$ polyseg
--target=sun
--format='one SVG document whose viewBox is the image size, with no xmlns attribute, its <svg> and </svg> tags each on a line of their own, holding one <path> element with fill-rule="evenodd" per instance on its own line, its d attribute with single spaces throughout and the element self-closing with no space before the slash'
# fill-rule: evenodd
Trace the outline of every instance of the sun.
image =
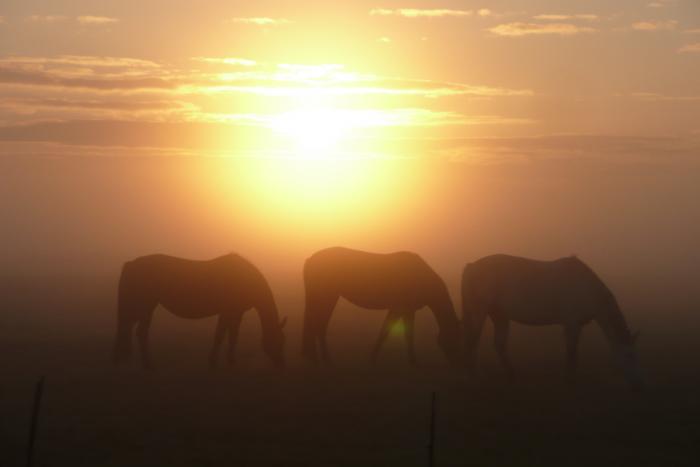
<svg viewBox="0 0 700 467">
<path fill-rule="evenodd" d="M 382 147 L 376 144 L 377 136 L 388 135 L 396 128 L 412 122 L 413 114 L 409 112 L 398 112 L 374 106 L 368 101 L 357 101 L 351 94 L 345 95 L 344 82 L 315 87 L 294 87 L 266 113 L 257 114 L 253 120 L 256 132 L 251 132 L 255 147 L 245 164 L 237 163 L 233 165 L 238 183 L 235 188 L 238 197 L 249 199 L 251 212 L 266 225 L 295 225 L 304 231 L 331 232 L 361 231 L 363 227 L 386 217 L 390 206 L 397 206 L 410 177 L 389 163 Z"/>
<path fill-rule="evenodd" d="M 347 112 L 338 109 L 319 107 L 310 107 L 280 113 L 273 118 L 271 124 L 272 129 L 284 136 L 290 141 L 292 147 L 288 148 L 296 158 L 330 158 L 343 153 L 343 144 L 348 138 L 352 130 L 357 123 Z"/>
</svg>

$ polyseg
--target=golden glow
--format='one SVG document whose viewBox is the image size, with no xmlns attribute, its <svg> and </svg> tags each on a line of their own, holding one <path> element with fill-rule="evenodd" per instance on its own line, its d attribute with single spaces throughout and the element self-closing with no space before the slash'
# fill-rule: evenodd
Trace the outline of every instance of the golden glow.
<svg viewBox="0 0 700 467">
<path fill-rule="evenodd" d="M 273 118 L 272 127 L 292 140 L 294 144 L 295 158 L 301 159 L 322 157 L 327 158 L 336 158 L 342 150 L 343 139 L 348 136 L 354 123 L 347 114 L 339 110 L 319 108 L 309 108 L 285 112 Z"/>
<path fill-rule="evenodd" d="M 365 222 L 382 214 L 386 205 L 394 202 L 402 184 L 401 177 L 389 170 L 384 161 L 367 158 L 337 157 L 318 158 L 310 157 L 271 157 L 251 162 L 246 173 L 245 186 L 240 188 L 249 196 L 256 216 L 267 220 L 272 224 L 300 222 L 301 228 L 330 229 L 356 227 L 358 222 Z"/>
<path fill-rule="evenodd" d="M 332 94 L 333 85 L 305 88 L 305 98 L 294 97 L 277 113 L 255 117 L 256 124 L 267 130 L 255 146 L 260 149 L 249 168 L 246 179 L 246 192 L 252 195 L 257 209 L 256 214 L 279 224 L 280 219 L 301 222 L 316 229 L 335 228 L 342 224 L 347 228 L 347 222 L 357 225 L 381 214 L 382 207 L 400 198 L 404 179 L 386 168 L 383 152 L 362 145 L 369 134 L 386 133 L 390 128 L 420 123 L 430 118 L 412 109 L 390 110 L 352 107 L 352 99 L 345 98 L 341 105 Z M 350 75 L 337 76 L 338 65 L 315 67 L 283 67 L 284 73 L 291 73 L 295 79 L 309 79 L 326 78 L 336 81 L 351 80 Z"/>
<path fill-rule="evenodd" d="M 420 132 L 433 136 L 437 128 L 500 122 L 491 117 L 467 116 L 454 111 L 426 107 L 421 100 L 451 95 L 469 95 L 488 96 L 506 94 L 516 91 L 418 79 L 399 79 L 346 68 L 343 64 L 275 64 L 247 57 L 194 57 L 195 61 L 203 67 L 197 80 L 177 82 L 172 89 L 176 93 L 201 99 L 197 104 L 179 107 L 176 111 L 188 120 L 199 123 L 217 123 L 221 133 L 198 135 L 218 153 L 232 156 L 230 177 L 233 191 L 229 197 L 247 203 L 253 216 L 264 222 L 271 232 L 283 225 L 299 224 L 316 232 L 354 232 L 385 224 L 387 217 L 411 205 L 408 199 L 416 190 L 414 165 L 405 162 L 408 154 L 418 154 L 417 145 L 406 146 L 406 138 Z M 395 155 L 403 159 L 403 163 L 395 165 Z M 224 130 L 230 124 L 231 132 Z"/>
</svg>

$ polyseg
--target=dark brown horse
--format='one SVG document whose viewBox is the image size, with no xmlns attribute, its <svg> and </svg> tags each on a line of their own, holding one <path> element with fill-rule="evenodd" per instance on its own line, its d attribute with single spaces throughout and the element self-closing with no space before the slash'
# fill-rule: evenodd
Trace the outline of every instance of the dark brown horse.
<svg viewBox="0 0 700 467">
<path fill-rule="evenodd" d="M 222 340 L 228 334 L 228 362 L 233 364 L 236 341 L 243 313 L 252 308 L 257 310 L 261 320 L 263 349 L 277 367 L 284 366 L 283 348 L 284 344 L 283 326 L 286 320 L 279 321 L 277 308 L 270 288 L 265 278 L 255 266 L 238 255 L 231 254 L 207 261 L 195 261 L 163 255 L 149 255 L 127 262 L 123 267 L 119 283 L 117 336 L 114 351 L 115 364 L 128 359 L 131 354 L 132 332 L 135 327 L 144 368 L 152 368 L 148 339 L 149 329 L 154 310 L 159 304 L 178 317 L 190 319 L 198 319 L 218 315 L 218 320 L 213 347 L 210 354 L 210 365 L 215 366 Z"/>
<path fill-rule="evenodd" d="M 439 329 L 438 342 L 450 362 L 456 364 L 460 355 L 460 338 L 459 323 L 445 283 L 420 256 L 409 252 L 400 252 L 388 254 L 377 254 L 337 247 L 322 250 L 309 257 L 304 266 L 304 275 L 306 298 L 303 333 L 302 354 L 309 361 L 315 364 L 319 363 L 318 350 L 324 363 L 330 363 L 330 358 L 326 338 L 328 324 L 337 301 L 341 297 L 360 307 L 381 310 L 391 310 L 382 330 L 382 335 L 396 318 L 411 317 L 415 311 L 428 306 L 435 315 Z"/>
<path fill-rule="evenodd" d="M 569 257 L 551 261 L 541 261 L 505 255 L 492 255 L 469 264 L 464 268 L 462 280 L 463 322 L 465 330 L 466 360 L 470 368 L 474 369 L 479 338 L 485 320 L 488 315 L 493 322 L 495 331 L 495 347 L 502 364 L 511 375 L 512 369 L 506 350 L 510 321 L 530 325 L 561 325 L 566 339 L 567 359 L 567 378 L 573 382 L 577 365 L 578 340 L 583 326 L 592 321 L 598 324 L 606 336 L 627 380 L 634 386 L 641 387 L 643 382 L 634 346 L 636 336 L 631 333 L 614 296 L 605 284 L 589 267 L 576 257 Z"/>
</svg>

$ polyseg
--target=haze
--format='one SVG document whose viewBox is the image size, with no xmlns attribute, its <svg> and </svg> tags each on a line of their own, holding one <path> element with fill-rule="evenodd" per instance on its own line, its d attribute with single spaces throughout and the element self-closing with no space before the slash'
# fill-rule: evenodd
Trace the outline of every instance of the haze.
<svg viewBox="0 0 700 467">
<path fill-rule="evenodd" d="M 646 285 L 662 279 L 691 293 L 698 268 L 698 160 L 700 145 L 700 10 L 692 0 L 603 2 L 503 1 L 481 2 L 352 2 L 352 6 L 325 2 L 211 2 L 198 10 L 166 2 L 9 1 L 0 6 L 0 200 L 4 275 L 116 275 L 123 260 L 156 251 L 202 259 L 235 250 L 271 273 L 297 274 L 305 257 L 319 248 L 339 244 L 379 251 L 410 249 L 425 255 L 455 285 L 463 263 L 495 251 L 549 259 L 576 253 L 607 277 L 623 277 Z"/>
</svg>

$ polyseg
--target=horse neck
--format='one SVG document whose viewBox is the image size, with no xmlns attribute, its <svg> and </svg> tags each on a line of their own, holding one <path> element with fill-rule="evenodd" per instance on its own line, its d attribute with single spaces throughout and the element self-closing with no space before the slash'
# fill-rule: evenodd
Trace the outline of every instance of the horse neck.
<svg viewBox="0 0 700 467">
<path fill-rule="evenodd" d="M 440 283 L 436 291 L 433 292 L 433 298 L 429 306 L 435 317 L 441 332 L 446 330 L 448 331 L 456 329 L 458 321 L 453 304 L 446 287 L 443 283 Z"/>
<path fill-rule="evenodd" d="M 279 328 L 279 316 L 275 301 L 270 291 L 266 290 L 256 306 L 261 323 L 262 332 L 266 335 L 275 335 Z"/>
<path fill-rule="evenodd" d="M 626 322 L 619 307 L 614 300 L 596 319 L 596 320 L 611 344 L 624 345 L 632 345 L 632 337 Z"/>
</svg>

